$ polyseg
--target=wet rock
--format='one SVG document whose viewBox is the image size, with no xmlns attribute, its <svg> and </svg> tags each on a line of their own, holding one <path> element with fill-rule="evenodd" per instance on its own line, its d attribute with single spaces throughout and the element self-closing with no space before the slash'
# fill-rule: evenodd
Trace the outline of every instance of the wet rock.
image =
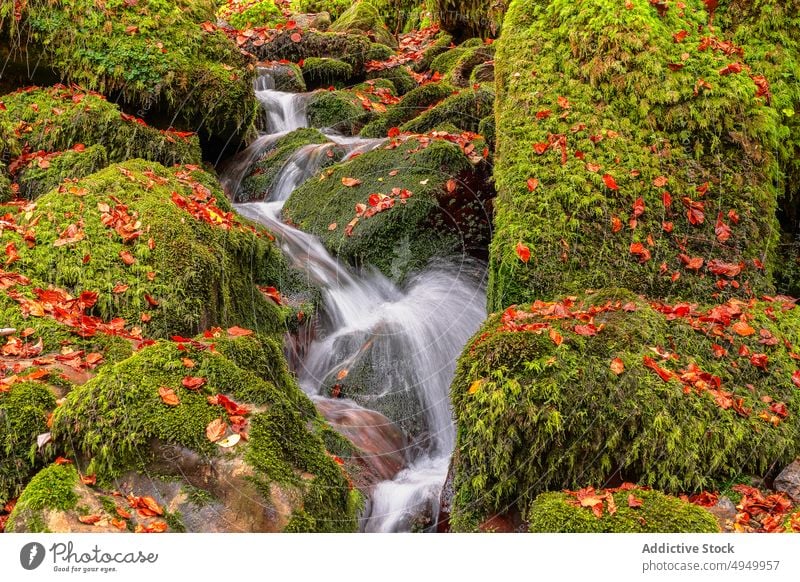
<svg viewBox="0 0 800 582">
<path fill-rule="evenodd" d="M 716 505 L 708 508 L 708 511 L 714 515 L 723 531 L 732 531 L 732 525 L 738 512 L 734 503 L 727 497 L 721 497 Z"/>
<path fill-rule="evenodd" d="M 784 492 L 796 503 L 800 503 L 800 459 L 796 459 L 784 469 L 775 480 L 773 486 L 776 491 Z"/>
<path fill-rule="evenodd" d="M 313 29 L 324 31 L 330 27 L 331 23 L 331 16 L 329 12 L 324 11 L 318 13 L 296 14 L 292 16 L 298 28 L 302 30 Z"/>
</svg>

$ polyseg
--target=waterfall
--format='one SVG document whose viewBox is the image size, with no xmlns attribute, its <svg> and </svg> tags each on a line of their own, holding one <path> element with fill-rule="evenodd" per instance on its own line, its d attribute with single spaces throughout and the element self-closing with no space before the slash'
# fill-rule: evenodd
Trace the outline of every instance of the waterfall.
<svg viewBox="0 0 800 582">
<path fill-rule="evenodd" d="M 362 526 L 365 531 L 409 531 L 421 513 L 436 519 L 441 491 L 456 438 L 448 396 L 456 361 L 464 345 L 485 318 L 484 269 L 465 260 L 459 264 L 440 262 L 411 277 L 402 288 L 374 269 L 355 272 L 332 257 L 317 238 L 282 222 L 281 207 L 292 192 L 321 169 L 331 147 L 342 147 L 349 157 L 380 146 L 384 141 L 328 135 L 329 143 L 303 146 L 285 163 L 270 190 L 269 201 L 236 205 L 237 212 L 265 225 L 277 238 L 287 259 L 322 290 L 320 331 L 297 372 L 301 388 L 313 397 L 319 408 L 349 419 L 353 415 L 371 413 L 352 402 L 328 399 L 321 392 L 326 380 L 359 362 L 368 363 L 382 382 L 374 388 L 379 398 L 382 393 L 404 394 L 418 402 L 425 430 L 413 435 L 415 447 L 407 449 L 410 465 L 391 479 L 375 485 Z M 269 117 L 269 134 L 262 136 L 227 166 L 220 180 L 231 198 L 258 155 L 286 132 L 307 125 L 302 109 L 303 95 L 280 93 L 264 87 L 269 84 L 263 80 L 256 93 Z"/>
</svg>

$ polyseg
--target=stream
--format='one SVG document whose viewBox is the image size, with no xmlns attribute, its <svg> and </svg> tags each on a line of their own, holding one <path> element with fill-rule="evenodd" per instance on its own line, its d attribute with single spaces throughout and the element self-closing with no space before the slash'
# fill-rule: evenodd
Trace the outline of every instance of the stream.
<svg viewBox="0 0 800 582">
<path fill-rule="evenodd" d="M 415 529 L 436 530 L 440 499 L 455 441 L 455 431 L 449 400 L 449 389 L 458 355 L 485 318 L 484 266 L 469 261 L 439 262 L 409 277 L 403 286 L 397 285 L 375 269 L 355 270 L 333 258 L 316 237 L 284 223 L 281 216 L 282 207 L 294 190 L 321 170 L 331 147 L 344 148 L 345 159 L 381 146 L 385 140 L 348 137 L 325 131 L 328 143 L 303 146 L 288 159 L 273 182 L 266 201 L 235 204 L 237 212 L 266 226 L 276 237 L 288 261 L 301 271 L 323 293 L 314 338 L 295 369 L 300 385 L 331 424 L 356 443 L 362 435 L 366 441 L 384 443 L 383 450 L 366 450 L 378 474 L 393 476 L 373 485 L 360 525 L 364 532 L 401 532 Z M 260 156 L 285 134 L 307 125 L 304 105 L 307 95 L 274 91 L 270 73 L 262 71 L 255 84 L 255 93 L 264 110 L 265 131 L 251 145 L 226 164 L 220 177 L 224 188 L 231 200 Z M 409 413 L 423 416 L 415 421 L 421 427 L 400 450 L 391 450 L 400 430 L 381 414 L 346 399 L 323 396 L 325 383 L 341 371 L 368 364 L 382 385 L 371 387 L 377 396 L 390 392 L 405 395 L 419 406 L 407 408 Z M 429 520 L 421 529 L 417 520 L 423 515 Z"/>
</svg>

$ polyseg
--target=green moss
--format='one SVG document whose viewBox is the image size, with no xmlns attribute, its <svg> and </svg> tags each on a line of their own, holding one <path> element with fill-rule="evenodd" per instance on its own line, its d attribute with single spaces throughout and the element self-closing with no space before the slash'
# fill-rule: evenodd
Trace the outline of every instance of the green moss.
<svg viewBox="0 0 800 582">
<path fill-rule="evenodd" d="M 337 18 L 349 8 L 352 4 L 352 0 L 291 0 L 291 8 L 295 11 L 301 13 L 309 13 L 328 12 L 334 20 Z"/>
<path fill-rule="evenodd" d="M 9 177 L 5 173 L 6 170 L 5 165 L 0 162 L 0 202 L 4 202 L 9 200 L 13 198 L 13 193 L 11 187 L 11 183 Z"/>
<path fill-rule="evenodd" d="M 17 179 L 19 186 L 18 196 L 34 199 L 40 195 L 56 187 L 66 179 L 78 179 L 83 178 L 107 166 L 108 159 L 105 147 L 98 144 L 81 151 L 68 150 L 48 159 L 48 165 L 45 169 L 34 161 L 20 172 Z"/>
<path fill-rule="evenodd" d="M 714 516 L 703 508 L 653 490 L 634 489 L 630 491 L 622 491 L 612 494 L 618 510 L 611 516 L 606 509 L 601 519 L 595 516 L 591 508 L 576 506 L 569 501 L 577 502 L 576 498 L 564 493 L 544 493 L 536 498 L 528 513 L 529 531 L 536 533 L 719 533 L 719 527 Z M 641 508 L 631 508 L 628 504 L 628 495 L 632 495 L 642 502 Z"/>
<path fill-rule="evenodd" d="M 294 42 L 291 37 L 293 31 L 280 31 L 274 34 L 271 41 L 257 46 L 252 45 L 252 40 L 245 44 L 244 48 L 257 56 L 260 60 L 273 61 L 285 60 L 296 62 L 313 57 L 336 58 L 351 65 L 355 76 L 364 75 L 364 65 L 372 43 L 366 36 L 359 34 L 351 34 L 305 30 L 299 42 Z"/>
<path fill-rule="evenodd" d="M 495 119 L 493 115 L 490 115 L 481 119 L 476 132 L 484 138 L 490 151 L 494 151 L 496 140 L 496 134 Z"/>
<path fill-rule="evenodd" d="M 476 67 L 493 61 L 495 50 L 493 45 L 486 46 L 477 39 L 473 39 L 478 41 L 476 47 L 467 47 L 468 43 L 463 43 L 459 48 L 467 48 L 456 61 L 449 70 L 447 78 L 454 85 L 458 87 L 466 87 L 471 85 L 471 76 Z"/>
<path fill-rule="evenodd" d="M 433 58 L 430 64 L 430 70 L 438 73 L 445 77 L 449 75 L 455 67 L 458 62 L 462 57 L 470 52 L 467 48 L 460 47 L 456 47 L 443 51 Z"/>
<path fill-rule="evenodd" d="M 301 68 L 297 64 L 291 63 L 287 63 L 277 64 L 273 63 L 268 67 L 262 69 L 258 69 L 259 72 L 267 72 L 274 81 L 274 89 L 278 91 L 287 92 L 302 93 L 307 91 Z"/>
<path fill-rule="evenodd" d="M 410 91 L 417 87 L 417 83 L 406 66 L 398 66 L 378 71 L 373 71 L 366 74 L 368 79 L 384 78 L 392 81 L 396 89 L 398 95 L 404 95 Z"/>
<path fill-rule="evenodd" d="M 328 128 L 344 134 L 354 135 L 358 133 L 371 118 L 373 114 L 363 108 L 361 101 L 352 94 L 346 91 L 318 91 L 311 95 L 308 100 L 306 106 L 309 125 L 316 128 Z"/>
<path fill-rule="evenodd" d="M 673 493 L 712 490 L 740 475 L 764 475 L 770 467 L 785 465 L 800 452 L 796 434 L 800 420 L 800 393 L 790 381 L 797 367 L 789 349 L 800 341 L 797 307 L 764 301 L 727 305 L 730 314 L 740 309 L 755 334 L 743 337 L 713 321 L 724 321 L 724 311 L 710 312 L 693 305 L 691 322 L 669 317 L 628 291 L 612 289 L 556 305 L 556 312 L 587 313 L 597 327 L 603 326 L 594 338 L 576 333 L 577 318 L 531 316 L 527 319 L 514 318 L 515 309 L 493 315 L 469 343 L 459 361 L 451 392 L 458 432 L 453 519 L 459 529 L 469 529 L 494 514 L 515 506 L 523 510 L 540 492 L 602 485 L 613 476 Z M 710 375 L 704 377 L 708 391 L 691 384 L 687 394 L 677 377 L 665 381 L 644 363 L 651 357 L 661 367 L 679 375 L 690 372 L 691 364 Z M 750 354 L 766 354 L 768 362 L 764 370 L 738 354 L 744 344 Z M 504 321 L 545 326 L 537 331 L 510 331 Z M 624 372 L 618 376 L 609 368 L 614 357 L 623 360 Z M 780 419 L 770 405 L 784 402 L 789 415 Z M 564 339 L 559 347 L 551 338 L 548 326 Z M 759 339 L 777 337 L 776 346 L 763 345 Z M 714 395 L 715 377 L 726 394 Z M 717 358 L 714 344 L 726 351 Z"/>
<path fill-rule="evenodd" d="M 400 130 L 418 133 L 425 133 L 444 124 L 452 124 L 461 130 L 479 133 L 479 125 L 482 119 L 493 112 L 494 102 L 494 92 L 484 87 L 480 87 L 476 89 L 465 89 L 448 97 L 429 110 L 401 126 Z"/>
<path fill-rule="evenodd" d="M 436 40 L 427 47 L 419 60 L 414 63 L 413 68 L 415 72 L 420 73 L 428 70 L 432 68 L 432 62 L 440 55 L 448 51 L 453 44 L 453 37 L 445 32 L 442 32 L 437 35 Z"/>
<path fill-rule="evenodd" d="M 353 69 L 351 65 L 337 59 L 331 58 L 308 57 L 303 63 L 302 72 L 306 86 L 310 89 L 332 86 L 339 88 L 347 86 L 349 81 L 353 75 Z"/>
<path fill-rule="evenodd" d="M 479 220 L 460 219 L 454 225 L 453 217 L 480 216 L 483 212 L 472 208 L 485 193 L 475 192 L 466 199 L 446 194 L 445 185 L 450 178 L 471 176 L 475 171 L 458 146 L 445 140 L 433 139 L 428 147 L 422 148 L 418 139 L 410 138 L 395 148 L 379 148 L 330 169 L 318 179 L 309 180 L 292 194 L 284 208 L 285 216 L 302 229 L 320 237 L 327 248 L 350 263 L 373 265 L 394 280 L 402 280 L 409 272 L 423 268 L 431 257 L 467 252 L 480 246 L 482 228 Z M 359 220 L 349 237 L 345 232 L 348 223 L 356 217 L 354 208 L 357 203 L 367 204 L 370 194 L 378 192 L 390 195 L 393 188 L 408 189 L 413 194 L 405 203 L 397 202 L 393 208 Z M 346 177 L 359 179 L 362 183 L 354 187 L 345 187 L 341 181 Z"/>
<path fill-rule="evenodd" d="M 234 43 L 218 30 L 207 32 L 198 24 L 215 20 L 213 2 L 188 3 L 182 0 L 150 0 L 130 3 L 119 0 L 109 0 L 99 9 L 93 0 L 72 0 L 55 4 L 47 0 L 31 0 L 24 5 L 19 22 L 14 21 L 13 0 L 3 0 L 0 15 L 0 35 L 5 36 L 15 50 L 11 52 L 20 61 L 31 60 L 53 68 L 64 79 L 107 94 L 120 94 L 124 102 L 147 113 L 165 113 L 178 126 L 224 139 L 245 134 L 251 129 L 257 105 L 251 90 L 252 76 Z"/>
<path fill-rule="evenodd" d="M 475 66 L 470 74 L 469 81 L 470 79 L 470 84 L 481 83 L 494 83 L 494 62 L 485 62 Z"/>
<path fill-rule="evenodd" d="M 384 44 L 372 43 L 370 46 L 369 52 L 366 58 L 366 61 L 386 61 L 394 55 L 394 51 Z"/>
<path fill-rule="evenodd" d="M 361 132 L 361 136 L 376 138 L 385 137 L 389 129 L 400 126 L 416 117 L 432 106 L 450 96 L 453 92 L 453 87 L 446 83 L 428 83 L 408 92 L 399 103 L 389 107 L 386 112 L 365 126 Z"/>
<path fill-rule="evenodd" d="M 68 511 L 76 506 L 78 499 L 75 489 L 79 482 L 77 471 L 72 464 L 58 465 L 53 464 L 37 473 L 23 491 L 6 525 L 6 531 L 13 532 L 43 533 L 47 531 L 43 513 L 47 510 Z"/>
<path fill-rule="evenodd" d="M 397 41 L 387 29 L 380 12 L 371 2 L 361 0 L 354 3 L 336 19 L 329 29 L 333 32 L 343 32 L 360 31 L 371 37 L 375 42 L 392 47 L 397 47 Z"/>
<path fill-rule="evenodd" d="M 244 177 L 235 195 L 235 201 L 240 202 L 268 199 L 272 187 L 278 174 L 285 164 L 298 150 L 307 145 L 328 143 L 328 139 L 321 133 L 315 129 L 302 128 L 290 133 L 280 138 L 264 151 L 261 157 L 253 166 L 249 174 Z M 334 163 L 337 158 L 332 156 L 329 163 Z"/>
<path fill-rule="evenodd" d="M 499 33 L 507 3 L 490 0 L 434 0 L 432 8 L 436 21 L 440 23 L 442 29 L 462 37 L 477 36 L 495 36 Z"/>
<path fill-rule="evenodd" d="M 27 88 L 0 98 L 5 107 L 0 109 L 0 156 L 11 158 L 18 157 L 26 146 L 32 151 L 59 152 L 82 144 L 89 149 L 94 145 L 104 146 L 109 161 L 118 162 L 131 158 L 139 157 L 169 165 L 181 163 L 198 165 L 202 160 L 197 136 L 180 137 L 124 118 L 118 106 L 107 101 L 102 95 L 60 85 L 47 88 Z M 96 149 L 91 157 L 100 156 Z"/>
<path fill-rule="evenodd" d="M 283 14 L 273 0 L 237 0 L 237 1 L 223 5 L 217 13 L 218 18 L 228 22 L 233 27 L 240 30 L 256 27 L 264 27 L 273 25 L 284 20 Z"/>
<path fill-rule="evenodd" d="M 210 174 L 177 166 L 167 169 L 155 163 L 136 160 L 113 166 L 39 198 L 36 213 L 27 214 L 18 208 L 17 220 L 27 228 L 35 226 L 36 245 L 30 248 L 23 242 L 21 233 L 7 230 L 2 234 L 2 243 L 15 242 L 21 259 L 14 265 L 32 281 L 20 291 L 32 298 L 32 288 L 56 285 L 75 295 L 83 291 L 99 292 L 98 300 L 91 312 L 106 320 L 122 316 L 130 325 L 137 325 L 145 311 L 152 319 L 142 324 L 148 337 L 162 337 L 195 332 L 213 325 L 239 325 L 270 333 L 284 329 L 284 312 L 255 289 L 256 284 L 276 285 L 281 278 L 286 266 L 267 233 L 242 223 L 226 229 L 195 218 L 172 202 L 172 192 L 188 198 L 195 192 L 206 192 L 215 198 L 222 213 L 230 211 L 229 204 Z M 103 204 L 113 208 L 118 204 L 125 205 L 130 216 L 140 222 L 141 236 L 125 244 L 119 235 L 102 223 L 101 210 Z M 54 245 L 63 231 L 79 222 L 85 235 L 82 240 L 59 246 Z M 120 257 L 122 251 L 128 251 L 137 262 L 128 267 Z M 124 292 L 112 292 L 117 285 L 128 285 Z"/>
<path fill-rule="evenodd" d="M 702 0 L 689 1 L 684 11 L 669 9 L 662 18 L 649 1 L 635 0 L 628 11 L 604 1 L 590 12 L 580 3 L 559 0 L 549 3 L 513 2 L 507 15 L 496 59 L 498 97 L 495 177 L 498 191 L 490 265 L 489 305 L 493 309 L 560 293 L 618 285 L 659 298 L 702 298 L 770 292 L 778 230 L 775 214 L 780 172 L 777 155 L 784 133 L 778 112 L 760 96 L 749 74 L 719 74 L 735 59 L 718 50 L 687 50 L 700 44 L 708 18 Z M 717 289 L 717 278 L 705 268 L 714 259 L 743 267 L 738 289 L 723 281 L 724 289 Z M 683 200 L 702 203 L 705 215 L 703 223 L 691 224 Z M 718 215 L 731 228 L 731 238 L 722 245 L 715 237 L 715 225 Z M 684 268 L 679 255 L 704 258 L 704 268 L 695 273 Z M 564 135 L 565 159 L 558 145 L 537 156 L 533 144 L 545 144 Z M 520 241 L 534 251 L 532 261 L 523 264 L 514 251 Z M 629 251 L 632 244 L 644 244 L 652 257 L 643 263 Z M 631 229 L 635 201 L 641 197 L 645 209 Z M 535 196 L 526 188 L 529 177 L 539 180 Z M 614 178 L 619 190 L 610 189 L 603 181 L 605 173 Z M 771 71 L 753 60 L 751 74 Z M 673 33 L 688 31 L 684 42 L 674 42 Z M 712 84 L 710 89 L 695 86 L 699 77 Z M 665 208 L 663 191 L 671 192 L 672 204 Z M 616 217 L 624 227 L 614 233 L 611 221 Z M 590 171 L 586 164 L 598 164 L 599 172 Z M 664 230 L 663 222 L 673 225 L 670 234 Z M 559 103 L 559 97 L 567 99 L 569 109 Z M 729 216 L 729 212 L 739 216 L 738 225 Z M 670 63 L 685 65 L 673 72 Z M 754 261 L 764 262 L 763 272 Z"/>
<path fill-rule="evenodd" d="M 12 385 L 9 392 L 0 392 L 0 468 L 0 505 L 18 496 L 24 484 L 44 458 L 37 452 L 37 436 L 48 431 L 47 424 L 48 415 L 55 407 L 55 397 L 45 385 L 32 382 L 27 382 Z"/>
</svg>

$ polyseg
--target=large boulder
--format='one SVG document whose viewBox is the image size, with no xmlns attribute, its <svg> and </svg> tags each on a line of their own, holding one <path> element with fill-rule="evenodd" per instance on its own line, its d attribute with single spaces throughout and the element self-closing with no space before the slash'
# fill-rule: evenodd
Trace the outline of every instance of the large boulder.
<svg viewBox="0 0 800 582">
<path fill-rule="evenodd" d="M 676 494 L 720 487 L 739 474 L 764 475 L 771 467 L 787 464 L 800 450 L 796 435 L 800 420 L 800 378 L 795 351 L 800 338 L 795 301 L 779 297 L 705 307 L 687 303 L 667 304 L 642 298 L 624 290 L 608 290 L 512 307 L 493 315 L 467 345 L 460 360 L 451 393 L 458 430 L 457 452 L 454 458 L 456 490 L 451 522 L 455 530 L 470 530 L 497 513 L 516 507 L 523 514 L 538 493 L 601 484 L 620 478 Z"/>
<path fill-rule="evenodd" d="M 491 251 L 489 302 L 492 309 L 581 289 L 621 286 L 656 297 L 701 298 L 757 294 L 770 290 L 778 228 L 776 217 L 781 141 L 786 134 L 780 113 L 770 98 L 770 87 L 781 84 L 751 45 L 763 41 L 757 33 L 742 47 L 724 41 L 725 29 L 711 36 L 708 30 L 709 15 L 702 0 L 686 2 L 686 8 L 662 10 L 647 0 L 635 0 L 625 9 L 615 10 L 614 22 L 596 18 L 596 12 L 570 2 L 513 2 L 507 15 L 496 58 L 498 99 L 495 179 L 498 190 L 496 225 Z M 519 258 L 518 247 L 533 251 L 530 261 Z"/>
<path fill-rule="evenodd" d="M 56 321 L 89 336 L 104 329 L 98 319 L 90 325 L 79 318 L 90 315 L 106 320 L 124 318 L 114 324 L 150 337 L 167 337 L 173 334 L 196 332 L 213 325 L 242 325 L 270 333 L 284 328 L 284 309 L 258 291 L 257 285 L 280 286 L 285 264 L 269 233 L 236 217 L 214 178 L 193 166 L 175 166 L 168 169 L 154 162 L 136 160 L 114 165 L 78 181 L 65 183 L 39 198 L 34 205 L 10 207 L 1 241 L 15 255 L 8 268 L 25 276 L 3 292 L 0 304 L 7 307 L 5 325 L 26 329 L 26 318 Z M 45 349 L 57 349 L 59 335 L 44 336 Z"/>
<path fill-rule="evenodd" d="M 428 135 L 399 134 L 387 144 L 326 170 L 320 178 L 310 180 L 293 193 L 284 207 L 284 215 L 299 227 L 320 237 L 327 248 L 344 260 L 359 265 L 372 265 L 398 282 L 410 273 L 424 268 L 433 257 L 479 255 L 488 235 L 488 201 L 493 193 L 486 183 L 486 165 L 480 153 L 482 146 L 471 141 L 472 135 L 434 132 Z"/>
<path fill-rule="evenodd" d="M 204 136 L 224 142 L 230 138 L 240 139 L 250 131 L 255 117 L 256 104 L 252 91 L 252 72 L 232 41 L 208 21 L 215 21 L 215 3 L 210 0 L 195 2 L 181 0 L 105 3 L 101 9 L 91 0 L 54 3 L 47 0 L 32 0 L 19 5 L 11 0 L 3 0 L 0 12 L 0 38 L 11 48 L 8 57 L 11 62 L 38 62 L 38 69 L 53 71 L 58 78 L 116 97 L 142 116 L 173 123 L 181 129 L 201 132 Z"/>
<path fill-rule="evenodd" d="M 333 32 L 359 32 L 365 34 L 375 42 L 392 47 L 396 47 L 398 43 L 389 31 L 380 13 L 371 0 L 358 0 L 336 19 L 329 29 Z"/>
<path fill-rule="evenodd" d="M 428 108 L 440 102 L 450 96 L 455 89 L 447 83 L 427 83 L 405 94 L 399 102 L 391 106 L 383 113 L 364 127 L 361 132 L 362 137 L 377 138 L 385 137 L 391 128 L 400 126 L 425 112 Z"/>
</svg>

